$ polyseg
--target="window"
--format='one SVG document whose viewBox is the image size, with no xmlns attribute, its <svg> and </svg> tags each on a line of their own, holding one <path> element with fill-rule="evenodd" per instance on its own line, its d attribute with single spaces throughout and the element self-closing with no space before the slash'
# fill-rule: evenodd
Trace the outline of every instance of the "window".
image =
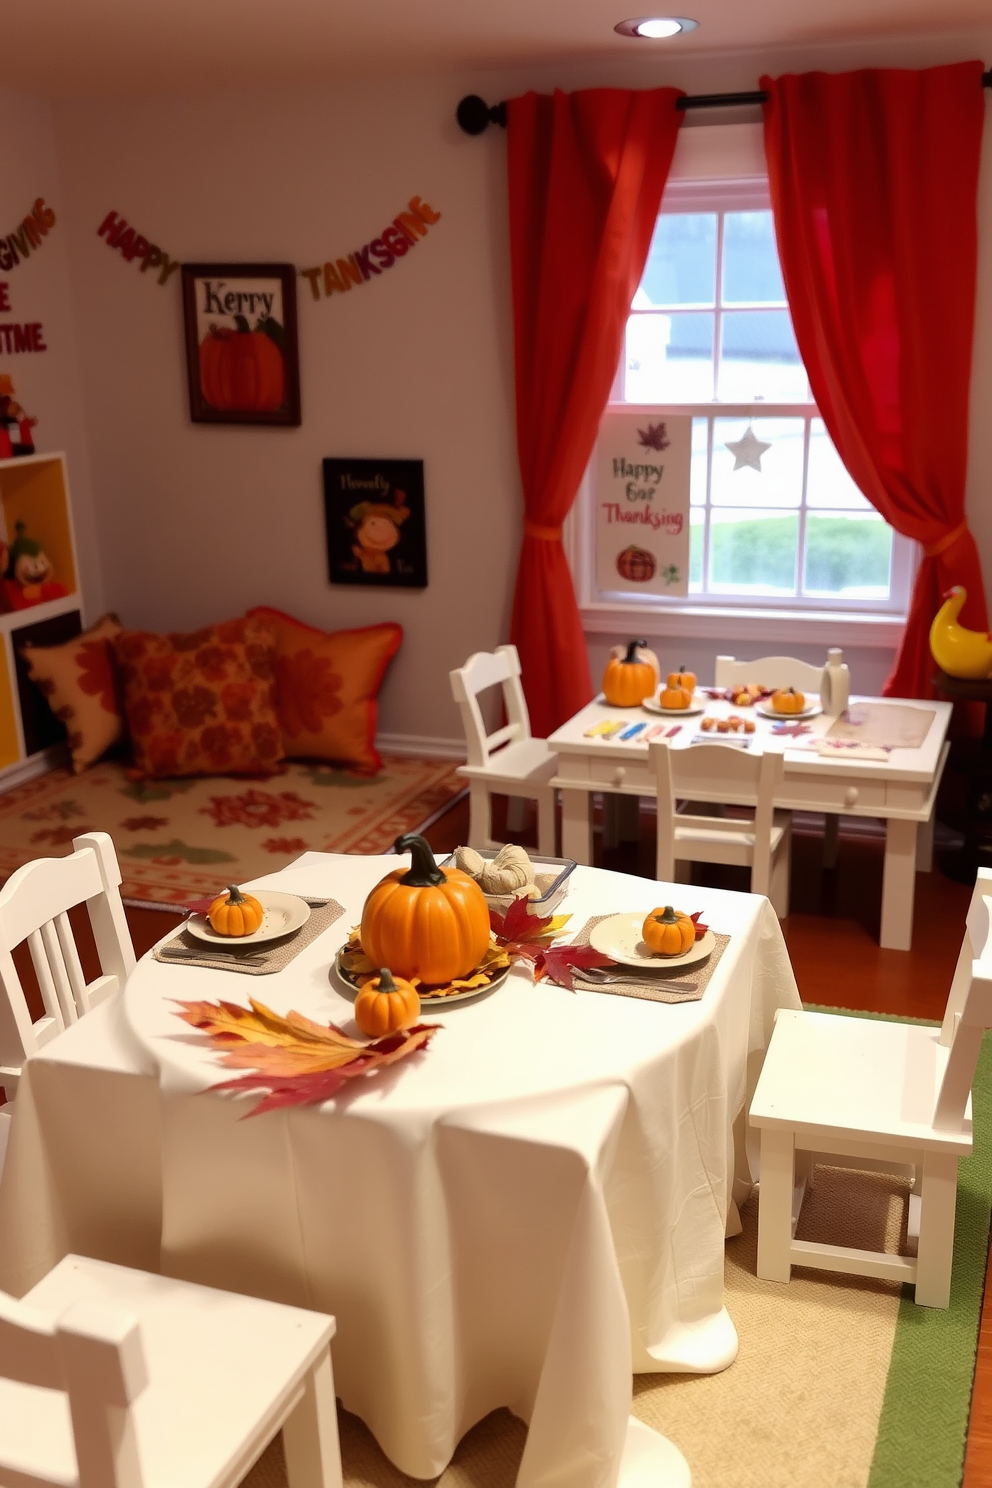
<svg viewBox="0 0 992 1488">
<path fill-rule="evenodd" d="M 647 415 L 692 414 L 689 599 L 598 594 L 589 599 L 676 609 L 691 606 L 823 611 L 882 617 L 905 614 L 914 565 L 914 545 L 896 535 L 851 481 L 818 415 L 792 329 L 778 258 L 765 180 L 670 183 L 627 325 L 624 349 L 610 404 L 632 407 Z"/>
</svg>

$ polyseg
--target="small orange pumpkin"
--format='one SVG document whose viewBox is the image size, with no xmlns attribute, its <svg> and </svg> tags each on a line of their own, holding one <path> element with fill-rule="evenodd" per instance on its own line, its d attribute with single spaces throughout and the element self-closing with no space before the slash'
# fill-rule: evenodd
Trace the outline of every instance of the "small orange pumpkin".
<svg viewBox="0 0 992 1488">
<path fill-rule="evenodd" d="M 662 690 L 660 697 L 660 706 L 669 709 L 688 709 L 692 702 L 693 693 L 684 687 L 672 684 L 670 680 L 669 686 Z"/>
<path fill-rule="evenodd" d="M 394 979 L 389 969 L 384 967 L 378 976 L 364 985 L 355 999 L 354 1012 L 359 1029 L 370 1038 L 377 1038 L 412 1025 L 420 1015 L 420 1001 L 416 986 L 402 978 Z"/>
<path fill-rule="evenodd" d="M 683 664 L 680 670 L 669 674 L 667 680 L 668 688 L 684 688 L 691 694 L 695 691 L 697 684 L 697 675 L 686 670 Z"/>
<path fill-rule="evenodd" d="M 642 938 L 650 950 L 656 954 L 679 955 L 688 950 L 695 942 L 695 924 L 690 917 L 670 906 L 651 910 L 642 927 Z"/>
<path fill-rule="evenodd" d="M 772 696 L 771 701 L 774 711 L 784 714 L 793 714 L 802 712 L 805 708 L 806 702 L 804 694 L 791 688 L 776 690 Z"/>
<path fill-rule="evenodd" d="M 238 937 L 250 934 L 260 928 L 264 917 L 264 911 L 260 902 L 252 896 L 242 894 L 237 885 L 230 885 L 226 895 L 219 896 L 211 905 L 207 917 L 214 930 L 221 935 Z"/>
<path fill-rule="evenodd" d="M 360 929 L 362 948 L 374 965 L 392 967 L 394 976 L 416 978 L 430 985 L 445 984 L 472 971 L 480 962 L 490 940 L 489 909 L 480 886 L 461 869 L 437 867 L 430 846 L 423 837 L 411 834 L 399 837 L 394 845 L 398 853 L 411 852 L 412 862 L 408 872 L 401 868 L 383 878 L 368 895 L 363 910 Z"/>
<path fill-rule="evenodd" d="M 640 659 L 638 652 L 647 644 L 641 640 L 630 640 L 625 656 L 621 658 L 612 657 L 607 664 L 603 680 L 603 691 L 606 702 L 613 706 L 620 707 L 636 706 L 653 693 L 657 684 L 657 675 L 652 665 Z"/>
</svg>

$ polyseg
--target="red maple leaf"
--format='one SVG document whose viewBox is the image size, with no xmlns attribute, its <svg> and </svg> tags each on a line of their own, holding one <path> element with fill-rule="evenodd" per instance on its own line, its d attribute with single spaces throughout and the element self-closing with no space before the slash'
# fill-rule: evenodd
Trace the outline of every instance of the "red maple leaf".
<svg viewBox="0 0 992 1488">
<path fill-rule="evenodd" d="M 490 908 L 490 925 L 498 944 L 514 957 L 522 957 L 535 961 L 541 953 L 560 932 L 569 919 L 569 915 L 541 917 L 530 914 L 527 899 L 520 897 L 514 899 L 503 917 Z"/>
<path fill-rule="evenodd" d="M 661 452 L 668 448 L 671 442 L 668 438 L 665 421 L 657 424 L 649 424 L 646 430 L 638 430 L 638 443 L 643 447 Z"/>
<path fill-rule="evenodd" d="M 535 979 L 546 977 L 555 984 L 574 990 L 573 972 L 592 967 L 602 967 L 615 965 L 611 958 L 595 950 L 590 946 L 565 945 L 560 947 L 551 947 L 539 953 L 535 966 Z"/>
</svg>

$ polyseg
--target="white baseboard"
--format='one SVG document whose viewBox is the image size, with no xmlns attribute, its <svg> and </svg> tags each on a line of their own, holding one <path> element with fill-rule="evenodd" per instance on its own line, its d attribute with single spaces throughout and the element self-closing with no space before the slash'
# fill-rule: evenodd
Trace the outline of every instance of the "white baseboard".
<svg viewBox="0 0 992 1488">
<path fill-rule="evenodd" d="M 0 774 L 0 793 L 4 793 L 49 770 L 69 763 L 68 751 L 65 745 L 53 745 L 23 761 L 11 766 Z"/>
<path fill-rule="evenodd" d="M 466 757 L 465 741 L 446 738 L 389 733 L 377 735 L 376 746 L 382 754 L 399 754 L 419 757 L 445 759 L 462 762 Z"/>
</svg>

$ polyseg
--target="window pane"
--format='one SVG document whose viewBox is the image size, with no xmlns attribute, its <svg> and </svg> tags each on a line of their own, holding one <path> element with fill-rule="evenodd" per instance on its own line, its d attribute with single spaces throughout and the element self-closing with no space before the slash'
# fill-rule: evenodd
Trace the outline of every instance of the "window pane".
<svg viewBox="0 0 992 1488">
<path fill-rule="evenodd" d="M 689 575 L 688 585 L 690 593 L 700 593 L 703 587 L 703 561 L 705 541 L 705 511 L 698 507 L 692 507 L 690 511 L 690 530 Z"/>
<path fill-rule="evenodd" d="M 750 425 L 753 439 L 747 440 L 748 420 L 716 417 L 714 428 L 711 500 L 714 505 L 798 508 L 801 500 L 803 457 L 804 421 L 800 418 L 758 418 Z M 736 443 L 745 440 L 744 447 L 734 451 L 727 448 L 728 443 Z M 768 449 L 759 450 L 754 442 L 768 444 Z"/>
<path fill-rule="evenodd" d="M 643 308 L 695 304 L 713 305 L 715 298 L 716 245 L 716 213 L 668 214 L 660 216 L 656 224 L 643 276 L 633 302 L 633 308 Z"/>
<path fill-rule="evenodd" d="M 839 508 L 872 511 L 871 505 L 856 486 L 842 463 L 821 419 L 811 420 L 809 463 L 807 482 L 807 505 L 816 508 Z"/>
<path fill-rule="evenodd" d="M 727 311 L 722 318 L 721 358 L 718 382 L 718 397 L 725 402 L 748 402 L 758 399 L 782 402 L 807 401 L 808 383 L 787 311 Z"/>
<path fill-rule="evenodd" d="M 713 313 L 691 313 L 671 315 L 653 313 L 632 315 L 627 322 L 624 396 L 627 401 L 641 403 L 676 403 L 710 401 L 713 396 L 713 352 L 714 318 Z"/>
<path fill-rule="evenodd" d="M 804 589 L 805 593 L 858 598 L 884 599 L 889 597 L 892 547 L 892 530 L 877 513 L 818 513 L 808 515 L 806 527 Z"/>
<path fill-rule="evenodd" d="M 726 303 L 770 303 L 785 304 L 786 298 L 780 269 L 771 210 L 746 212 L 728 212 L 724 219 L 722 300 Z"/>
<path fill-rule="evenodd" d="M 799 519 L 797 514 L 782 514 L 763 511 L 740 511 L 712 510 L 710 522 L 710 592 L 737 592 L 752 595 L 786 595 L 795 593 L 795 582 Z"/>
<path fill-rule="evenodd" d="M 690 491 L 690 505 L 704 505 L 706 501 L 708 460 L 708 431 L 709 421 L 705 418 L 693 418 L 691 440 Z"/>
</svg>

